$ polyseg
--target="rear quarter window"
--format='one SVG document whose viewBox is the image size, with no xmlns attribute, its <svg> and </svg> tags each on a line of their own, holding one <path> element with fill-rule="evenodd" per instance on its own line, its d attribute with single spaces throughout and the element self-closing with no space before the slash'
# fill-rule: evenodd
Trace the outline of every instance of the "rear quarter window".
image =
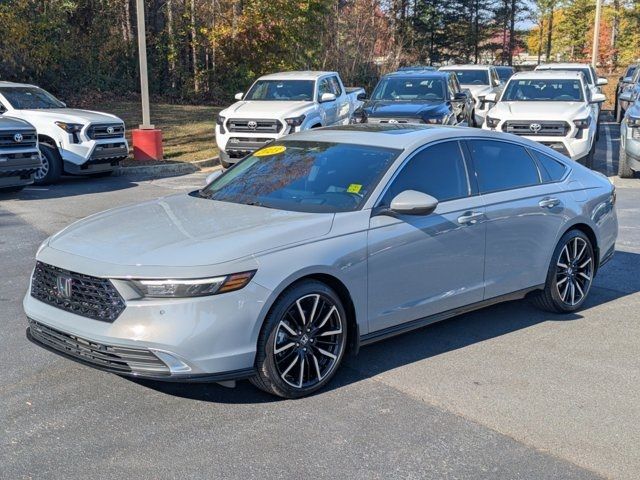
<svg viewBox="0 0 640 480">
<path fill-rule="evenodd" d="M 541 172 L 544 181 L 550 181 L 552 182 L 561 180 L 564 176 L 568 168 L 564 164 L 548 155 L 547 155 L 535 150 L 530 150 L 541 166 L 542 167 Z"/>
</svg>

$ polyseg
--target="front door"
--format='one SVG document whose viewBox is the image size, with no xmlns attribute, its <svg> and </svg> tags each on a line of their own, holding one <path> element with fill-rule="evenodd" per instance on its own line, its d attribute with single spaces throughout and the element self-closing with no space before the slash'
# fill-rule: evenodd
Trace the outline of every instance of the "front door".
<svg viewBox="0 0 640 480">
<path fill-rule="evenodd" d="M 468 175 L 468 170 L 459 141 L 448 141 L 427 146 L 411 157 L 390 184 L 378 205 L 388 207 L 395 196 L 405 190 L 415 190 L 430 194 L 440 201 L 435 212 L 427 216 L 403 215 L 395 217 L 384 215 L 372 215 L 368 237 L 368 308 L 370 331 L 377 331 L 482 300 L 485 239 L 484 207 Z"/>
</svg>

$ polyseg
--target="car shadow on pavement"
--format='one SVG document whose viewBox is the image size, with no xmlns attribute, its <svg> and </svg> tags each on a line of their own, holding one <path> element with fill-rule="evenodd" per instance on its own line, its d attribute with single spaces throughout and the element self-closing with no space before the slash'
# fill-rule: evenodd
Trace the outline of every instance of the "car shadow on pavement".
<svg viewBox="0 0 640 480">
<path fill-rule="evenodd" d="M 526 299 L 500 304 L 462 315 L 361 348 L 357 356 L 349 355 L 333 380 L 320 393 L 331 391 L 394 369 L 501 336 L 548 321 L 578 321 L 584 319 L 584 312 L 589 309 L 613 301 L 640 291 L 640 277 L 633 272 L 640 271 L 640 254 L 618 251 L 610 262 L 599 272 L 585 306 L 579 311 L 569 314 L 554 314 L 536 308 Z M 189 399 L 222 403 L 262 403 L 279 400 L 256 389 L 247 381 L 238 382 L 237 387 L 229 389 L 215 384 L 188 384 L 131 380 L 139 384 L 163 393 Z"/>
<path fill-rule="evenodd" d="M 87 178 L 83 177 L 63 177 L 57 184 L 43 186 L 31 185 L 19 192 L 6 193 L 0 192 L 0 201 L 5 199 L 33 201 L 67 197 L 80 196 L 90 194 L 96 194 L 127 189 L 137 187 L 139 184 L 123 176 L 121 177 Z"/>
</svg>

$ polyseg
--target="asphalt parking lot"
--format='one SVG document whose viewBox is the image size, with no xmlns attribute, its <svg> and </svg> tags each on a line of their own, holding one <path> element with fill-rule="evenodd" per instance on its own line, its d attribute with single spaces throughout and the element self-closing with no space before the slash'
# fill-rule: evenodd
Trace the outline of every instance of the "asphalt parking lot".
<svg viewBox="0 0 640 480">
<path fill-rule="evenodd" d="M 566 317 L 540 312 L 524 301 L 511 302 L 468 314 L 362 349 L 359 356 L 349 358 L 330 388 L 304 400 L 282 401 L 263 394 L 244 381 L 233 390 L 216 385 L 188 385 L 135 382 L 77 364 L 30 344 L 24 334 L 26 324 L 21 304 L 37 247 L 45 238 L 75 220 L 110 207 L 195 189 L 203 184 L 205 173 L 150 181 L 136 181 L 122 177 L 95 179 L 69 179 L 53 187 L 32 187 L 17 195 L 0 196 L 0 381 L 0 478 L 14 479 L 27 478 L 436 478 L 536 479 L 637 478 L 640 474 L 640 313 L 640 179 L 616 180 L 620 229 L 617 255 L 598 274 L 585 309 Z M 617 173 L 617 124 L 604 124 L 593 168 L 611 176 Z"/>
</svg>

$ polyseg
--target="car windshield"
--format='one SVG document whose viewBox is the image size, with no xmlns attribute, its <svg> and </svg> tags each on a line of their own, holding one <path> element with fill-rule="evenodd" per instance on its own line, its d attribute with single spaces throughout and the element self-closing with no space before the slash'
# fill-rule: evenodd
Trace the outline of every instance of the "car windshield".
<svg viewBox="0 0 640 480">
<path fill-rule="evenodd" d="M 0 92 L 14 109 L 41 109 L 64 108 L 66 105 L 47 92 L 37 87 L 1 87 Z"/>
<path fill-rule="evenodd" d="M 263 101 L 312 101 L 313 97 L 315 81 L 311 80 L 258 80 L 251 88 L 245 97 L 244 100 Z"/>
<path fill-rule="evenodd" d="M 440 79 L 429 79 L 417 77 L 401 77 L 399 78 L 389 77 L 382 79 L 376 87 L 372 95 L 372 100 L 412 101 L 442 101 L 444 98 L 444 81 Z"/>
<path fill-rule="evenodd" d="M 490 85 L 489 79 L 488 70 L 472 70 L 468 69 L 460 70 L 455 70 L 451 69 L 446 71 L 451 71 L 455 73 L 461 85 Z"/>
<path fill-rule="evenodd" d="M 501 81 L 506 82 L 514 73 L 514 69 L 511 67 L 496 67 L 496 70 L 498 74 L 498 76 Z"/>
<path fill-rule="evenodd" d="M 510 80 L 500 101 L 551 101 L 578 102 L 583 100 L 582 90 L 580 81 L 576 80 L 542 79 L 536 79 L 524 80 Z"/>
<path fill-rule="evenodd" d="M 636 70 L 636 66 L 630 66 L 626 72 L 624 76 L 624 78 L 632 78 Z"/>
<path fill-rule="evenodd" d="M 237 164 L 200 191 L 200 196 L 215 200 L 291 211 L 329 213 L 352 211 L 361 207 L 381 177 L 401 151 L 392 149 L 360 145 L 323 142 L 281 141 L 257 151 Z"/>
<path fill-rule="evenodd" d="M 591 74 L 591 70 L 587 67 L 563 67 L 561 68 L 551 68 L 537 69 L 540 70 L 548 70 L 561 71 L 578 72 L 582 72 L 585 78 L 586 82 L 590 85 L 594 84 Z"/>
</svg>

